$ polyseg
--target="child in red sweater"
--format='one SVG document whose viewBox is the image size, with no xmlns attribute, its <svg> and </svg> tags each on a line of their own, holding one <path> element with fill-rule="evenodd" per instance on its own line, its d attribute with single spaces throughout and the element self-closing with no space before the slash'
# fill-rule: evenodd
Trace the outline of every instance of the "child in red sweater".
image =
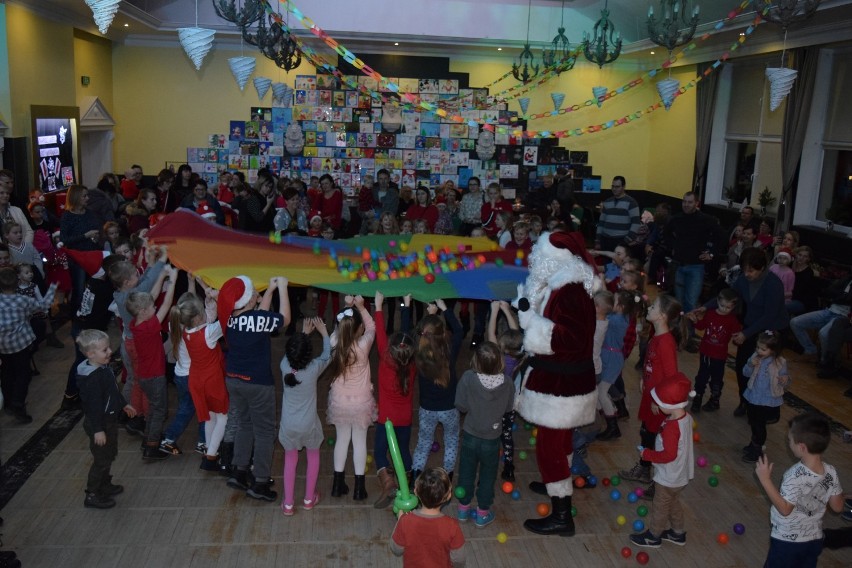
<svg viewBox="0 0 852 568">
<path fill-rule="evenodd" d="M 376 341 L 379 355 L 378 384 L 378 417 L 374 443 L 374 458 L 382 493 L 373 506 L 378 509 L 383 509 L 389 506 L 395 497 L 398 486 L 396 477 L 388 459 L 388 442 L 384 422 L 389 419 L 393 424 L 405 470 L 410 471 L 412 462 L 410 442 L 413 408 L 413 386 L 416 368 L 414 362 L 415 345 L 413 337 L 409 332 L 411 327 L 410 295 L 404 296 L 401 308 L 401 330 L 388 338 L 384 318 L 383 307 L 384 295 L 377 291 L 375 297 L 375 309 Z"/>
<path fill-rule="evenodd" d="M 695 378 L 695 388 L 696 394 L 690 411 L 697 413 L 702 410 L 715 411 L 720 408 L 719 402 L 721 395 L 726 362 L 728 354 L 728 343 L 733 335 L 742 330 L 742 325 L 734 313 L 738 300 L 738 295 L 733 289 L 725 288 L 717 296 L 717 308 L 704 312 L 703 318 L 698 319 L 702 311 L 694 311 L 687 316 L 694 324 L 695 329 L 705 331 L 699 347 L 700 363 L 698 373 Z M 702 408 L 702 399 L 709 380 L 711 395 L 707 403 Z"/>
<path fill-rule="evenodd" d="M 654 336 L 649 343 L 641 385 L 642 395 L 638 416 L 641 421 L 640 433 L 641 445 L 645 447 L 653 447 L 658 433 L 666 415 L 661 413 L 651 396 L 651 390 L 665 379 L 669 378 L 678 373 L 677 360 L 677 351 L 687 337 L 686 328 L 686 321 L 682 313 L 682 305 L 672 296 L 665 294 L 658 297 L 648 310 L 646 319 L 654 328 Z M 629 470 L 621 471 L 619 475 L 623 479 L 645 483 L 651 483 L 651 462 L 641 459 Z M 653 485 L 645 493 L 649 499 L 653 496 Z"/>
</svg>

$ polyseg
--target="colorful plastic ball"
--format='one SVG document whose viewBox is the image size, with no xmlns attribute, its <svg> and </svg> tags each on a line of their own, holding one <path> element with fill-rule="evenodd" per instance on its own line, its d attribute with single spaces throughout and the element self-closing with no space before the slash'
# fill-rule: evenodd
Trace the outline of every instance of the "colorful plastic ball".
<svg viewBox="0 0 852 568">
<path fill-rule="evenodd" d="M 550 512 L 550 505 L 546 503 L 539 503 L 536 508 L 537 514 L 542 517 L 548 516 Z"/>
<path fill-rule="evenodd" d="M 495 265 L 498 267 L 502 267 L 504 266 L 504 262 L 502 258 L 496 258 L 495 261 Z"/>
<path fill-rule="evenodd" d="M 508 481 L 506 481 L 502 484 L 501 488 L 504 493 L 509 494 L 514 490 L 514 486 L 512 482 Z"/>
<path fill-rule="evenodd" d="M 578 488 L 582 488 L 585 487 L 586 483 L 586 479 L 583 477 L 574 477 L 573 482 L 574 486 Z"/>
<path fill-rule="evenodd" d="M 614 501 L 618 501 L 621 497 L 621 493 L 618 489 L 613 489 L 610 493 L 610 498 Z"/>
<path fill-rule="evenodd" d="M 503 532 L 499 532 L 496 538 L 498 542 L 502 544 L 506 543 L 508 539 L 508 536 Z"/>
<path fill-rule="evenodd" d="M 524 425 L 524 429 L 529 431 L 530 430 L 533 428 L 532 424 L 525 422 Z"/>
<path fill-rule="evenodd" d="M 432 453 L 436 453 L 436 452 L 440 451 L 440 444 L 436 441 L 431 445 L 431 449 L 430 447 Z"/>
<path fill-rule="evenodd" d="M 700 436 L 699 432 L 695 431 L 697 432 L 693 432 L 693 442 L 697 443 L 700 442 Z"/>
<path fill-rule="evenodd" d="M 367 249 L 363 249 L 361 253 L 361 255 L 362 259 L 366 261 L 370 260 L 372 256 L 370 251 Z"/>
<path fill-rule="evenodd" d="M 405 252 L 408 250 L 408 246 L 407 243 L 400 243 L 399 247 L 401 252 Z"/>
<path fill-rule="evenodd" d="M 464 253 L 466 249 L 466 245 L 462 243 L 460 243 L 459 245 L 458 243 L 457 249 L 459 253 Z"/>
<path fill-rule="evenodd" d="M 610 478 L 611 485 L 613 486 L 617 486 L 619 485 L 621 481 L 619 476 L 615 475 Z"/>
<path fill-rule="evenodd" d="M 693 417 L 692 429 L 694 430 L 698 428 L 698 423 Z"/>
<path fill-rule="evenodd" d="M 519 249 L 518 251 L 517 249 L 516 256 L 517 258 L 521 259 L 525 257 L 525 255 L 524 251 Z"/>
<path fill-rule="evenodd" d="M 632 556 L 632 552 L 631 548 L 627 547 L 623 547 L 621 550 L 621 554 L 623 558 L 629 558 Z"/>
<path fill-rule="evenodd" d="M 525 451 L 520 451 L 518 456 L 520 460 L 526 460 L 527 458 L 527 452 Z"/>
<path fill-rule="evenodd" d="M 718 478 L 714 476 L 710 476 L 708 479 L 708 484 L 712 487 L 717 487 L 719 483 L 719 482 Z"/>
<path fill-rule="evenodd" d="M 636 496 L 641 498 L 644 494 L 644 489 L 640 487 L 637 487 L 633 492 Z"/>
<path fill-rule="evenodd" d="M 716 539 L 719 544 L 724 545 L 728 544 L 729 540 L 729 536 L 725 533 L 719 533 Z"/>
<path fill-rule="evenodd" d="M 733 532 L 738 535 L 743 535 L 745 532 L 745 527 L 744 525 L 740 523 L 736 523 L 733 527 Z"/>
<path fill-rule="evenodd" d="M 578 509 L 574 506 L 571 507 L 571 512 L 572 518 L 577 516 L 578 512 Z"/>
<path fill-rule="evenodd" d="M 428 284 L 433 284 L 435 281 L 435 275 L 431 273 L 427 273 L 424 277 L 424 281 Z"/>
<path fill-rule="evenodd" d="M 696 461 L 697 466 L 702 468 L 707 466 L 708 462 L 707 458 L 704 456 L 699 456 Z"/>
<path fill-rule="evenodd" d="M 610 486 L 611 482 L 612 481 L 608 478 L 603 478 L 602 482 L 601 480 L 602 485 L 606 487 Z"/>
<path fill-rule="evenodd" d="M 535 446 L 536 442 L 536 438 L 534 437 L 530 437 L 528 441 L 530 446 Z"/>
<path fill-rule="evenodd" d="M 627 499 L 630 504 L 634 503 L 638 501 L 639 497 L 633 492 L 632 492 L 627 495 Z"/>
<path fill-rule="evenodd" d="M 521 258 L 517 258 L 514 260 L 514 264 L 519 267 L 523 265 L 523 261 Z"/>
<path fill-rule="evenodd" d="M 337 264 L 335 260 L 331 258 L 328 259 L 328 264 L 329 268 L 336 268 L 337 266 Z"/>
<path fill-rule="evenodd" d="M 597 486 L 598 481 L 595 475 L 589 475 L 587 478 L 587 485 L 593 488 Z"/>
<path fill-rule="evenodd" d="M 721 465 L 717 464 L 714 464 L 711 469 L 711 470 L 714 474 L 718 474 L 721 473 L 722 469 Z"/>
<path fill-rule="evenodd" d="M 640 505 L 637 509 L 637 515 L 641 517 L 643 517 L 647 516 L 648 512 L 648 508 L 644 505 Z"/>
<path fill-rule="evenodd" d="M 329 437 L 327 440 L 327 444 L 330 446 L 334 446 L 335 442 L 335 440 L 333 437 Z"/>
<path fill-rule="evenodd" d="M 617 515 L 616 521 L 619 526 L 622 526 L 626 524 L 626 517 L 623 515 L 619 515 L 618 517 Z"/>
<path fill-rule="evenodd" d="M 454 494 L 457 499 L 462 499 L 466 496 L 466 492 L 465 488 L 461 486 L 457 486 L 454 491 Z"/>
<path fill-rule="evenodd" d="M 373 456 L 368 454 L 366 458 L 366 463 L 369 464 L 373 462 Z"/>
<path fill-rule="evenodd" d="M 636 558 L 637 562 L 641 565 L 645 565 L 649 562 L 650 558 L 648 554 L 648 553 L 641 551 L 637 553 Z"/>
<path fill-rule="evenodd" d="M 511 496 L 513 500 L 520 500 L 521 496 L 521 494 L 519 490 L 516 489 L 512 491 Z"/>
<path fill-rule="evenodd" d="M 632 527 L 635 532 L 640 532 L 644 531 L 645 527 L 645 525 L 643 521 L 639 519 L 638 519 L 633 522 Z"/>
<path fill-rule="evenodd" d="M 531 432 L 533 437 L 537 437 L 538 433 L 538 431 L 537 427 L 534 427 Z"/>
</svg>

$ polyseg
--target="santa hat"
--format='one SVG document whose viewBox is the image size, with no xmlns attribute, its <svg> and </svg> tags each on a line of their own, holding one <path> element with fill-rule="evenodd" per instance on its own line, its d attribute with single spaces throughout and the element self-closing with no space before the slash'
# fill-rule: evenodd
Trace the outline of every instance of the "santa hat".
<svg viewBox="0 0 852 568">
<path fill-rule="evenodd" d="M 99 277 L 103 275 L 102 266 L 103 261 L 110 253 L 107 251 L 85 251 L 65 248 L 66 254 L 90 276 L 95 277 Z"/>
<path fill-rule="evenodd" d="M 785 255 L 788 259 L 792 260 L 792 251 L 791 249 L 787 247 L 782 247 L 779 251 L 776 256 L 776 258 L 781 257 L 779 256 Z"/>
<path fill-rule="evenodd" d="M 587 250 L 584 238 L 580 232 L 568 232 L 558 231 L 550 233 L 549 238 L 550 244 L 559 249 L 564 249 L 579 257 L 591 267 L 595 267 L 595 262 Z"/>
<path fill-rule="evenodd" d="M 216 219 L 216 214 L 207 202 L 206 199 L 200 203 L 196 209 L 196 213 L 204 218 L 209 219 Z"/>
<path fill-rule="evenodd" d="M 310 212 L 309 217 L 309 223 L 312 223 L 315 218 L 319 218 L 321 222 L 322 221 L 322 217 L 319 211 L 318 210 L 314 210 Z"/>
<path fill-rule="evenodd" d="M 669 378 L 664 380 L 651 390 L 651 396 L 659 407 L 665 409 L 674 409 L 683 408 L 687 406 L 689 399 L 695 397 L 696 393 L 692 389 L 692 382 L 682 373 L 677 373 Z"/>
<path fill-rule="evenodd" d="M 222 329 L 226 330 L 229 317 L 233 311 L 246 307 L 253 296 L 254 292 L 254 288 L 250 279 L 246 276 L 241 275 L 230 279 L 224 283 L 219 292 L 217 303 L 217 313 Z"/>
</svg>

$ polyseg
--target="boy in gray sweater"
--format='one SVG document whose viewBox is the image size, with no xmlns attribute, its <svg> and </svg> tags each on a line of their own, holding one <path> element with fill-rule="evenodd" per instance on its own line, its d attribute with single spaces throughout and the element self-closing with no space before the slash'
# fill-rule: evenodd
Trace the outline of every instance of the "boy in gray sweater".
<svg viewBox="0 0 852 568">
<path fill-rule="evenodd" d="M 467 413 L 464 423 L 460 453 L 458 487 L 463 489 L 463 496 L 459 498 L 458 521 L 463 522 L 474 517 L 477 528 L 482 528 L 494 522 L 495 514 L 490 508 L 494 500 L 494 487 L 498 471 L 503 415 L 512 410 L 514 398 L 513 383 L 505 379 L 503 357 L 498 345 L 492 342 L 484 342 L 477 346 L 472 359 L 472 369 L 465 372 L 459 381 L 456 394 L 455 405 L 460 412 Z M 477 509 L 474 516 L 471 506 L 472 496 L 476 487 Z M 475 482 L 479 470 L 479 484 Z"/>
</svg>

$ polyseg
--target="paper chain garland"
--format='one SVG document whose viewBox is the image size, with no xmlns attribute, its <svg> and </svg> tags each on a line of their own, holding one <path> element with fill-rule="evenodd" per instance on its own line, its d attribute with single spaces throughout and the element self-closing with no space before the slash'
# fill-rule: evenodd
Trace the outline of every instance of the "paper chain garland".
<svg viewBox="0 0 852 568">
<path fill-rule="evenodd" d="M 504 126 L 495 125 L 492 120 L 469 120 L 457 115 L 452 115 L 431 102 L 417 101 L 414 95 L 399 91 L 399 85 L 390 81 L 357 58 L 353 53 L 338 43 L 301 12 L 290 0 L 278 0 L 281 4 L 301 22 L 304 27 L 322 40 L 345 60 L 392 92 L 398 94 L 408 102 L 399 102 L 402 108 L 423 110 L 435 113 L 439 117 L 458 123 L 464 123 L 502 134 L 510 134 L 516 137 L 537 138 L 551 137 L 560 138 L 576 136 L 598 132 L 629 123 L 665 106 L 660 102 L 617 119 L 586 127 L 559 131 L 525 131 Z M 654 78 L 662 69 L 668 69 L 683 54 L 696 48 L 696 43 L 692 42 L 658 67 L 614 90 L 610 90 L 605 95 L 550 112 L 514 117 L 513 120 L 532 120 L 556 116 L 600 104 L 645 82 L 645 77 Z M 314 50 L 300 41 L 297 36 L 291 34 L 304 54 L 314 66 L 333 74 L 349 87 L 384 102 L 391 102 L 396 100 L 346 79 L 340 70 L 328 63 Z M 754 21 L 729 49 L 701 75 L 681 87 L 671 96 L 673 100 L 693 87 L 701 80 L 712 73 L 737 50 L 763 21 L 762 15 L 758 14 Z M 745 10 L 750 4 L 750 0 L 743 0 L 736 8 L 731 10 L 726 18 L 716 24 L 714 30 L 719 30 Z M 549 77 L 545 76 L 517 93 L 519 95 L 533 89 L 547 81 Z M 286 26 L 279 14 L 270 11 L 270 16 L 282 25 Z M 712 35 L 707 31 L 698 41 L 704 41 Z"/>
</svg>

